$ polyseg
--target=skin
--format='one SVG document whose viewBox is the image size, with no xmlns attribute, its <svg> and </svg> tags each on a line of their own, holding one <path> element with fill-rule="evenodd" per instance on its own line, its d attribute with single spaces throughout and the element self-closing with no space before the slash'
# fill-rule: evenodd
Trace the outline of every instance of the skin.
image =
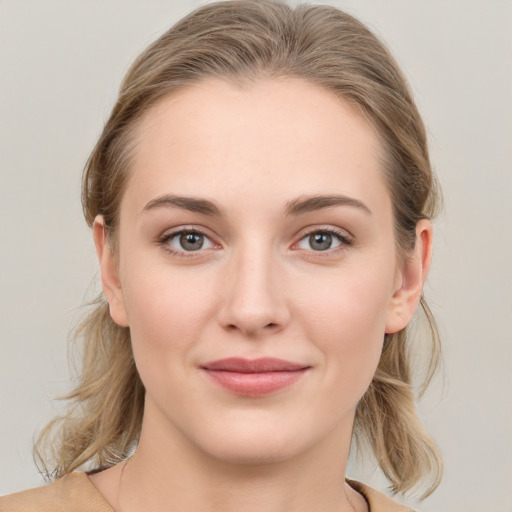
<svg viewBox="0 0 512 512">
<path fill-rule="evenodd" d="M 347 103 L 322 88 L 298 79 L 273 79 L 240 88 L 223 81 L 206 80 L 163 100 L 146 114 L 137 131 L 137 142 L 130 178 L 121 203 L 117 255 L 107 242 L 102 217 L 95 219 L 94 232 L 104 288 L 114 322 L 130 328 L 136 364 L 147 392 L 141 440 L 131 461 L 90 477 L 117 512 L 182 510 L 195 511 L 337 512 L 368 509 L 365 500 L 344 481 L 356 405 L 370 384 L 379 360 L 384 334 L 404 329 L 414 313 L 430 263 L 432 229 L 429 220 L 418 223 L 416 248 L 404 264 L 398 256 L 393 227 L 392 205 L 379 160 L 382 149 L 373 127 Z M 270 395 L 258 398 L 238 396 L 214 384 L 199 367 L 206 362 L 233 356 L 252 359 L 269 355 L 310 366 L 297 383 Z M 219 212 L 196 212 L 162 200 L 165 195 L 212 201 Z M 291 206 L 314 196 L 344 196 L 349 202 L 289 212 Z M 203 232 L 203 249 L 187 252 L 180 244 L 179 229 Z M 332 247 L 322 251 L 311 242 L 310 234 L 323 234 L 332 229 Z"/>
</svg>

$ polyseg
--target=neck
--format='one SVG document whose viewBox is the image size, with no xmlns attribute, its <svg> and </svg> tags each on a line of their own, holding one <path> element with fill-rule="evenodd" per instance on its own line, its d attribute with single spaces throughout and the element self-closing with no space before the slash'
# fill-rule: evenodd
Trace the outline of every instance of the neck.
<svg viewBox="0 0 512 512">
<path fill-rule="evenodd" d="M 336 431 L 324 438 L 320 444 L 284 460 L 251 461 L 239 462 L 221 460 L 206 454 L 176 430 L 170 433 L 162 430 L 157 422 L 145 421 L 137 451 L 124 468 L 120 482 L 117 512 L 185 510 L 189 512 L 211 512 L 221 510 L 228 512 L 321 512 L 351 512 L 362 510 L 361 497 L 344 483 L 345 471 L 351 439 L 351 427 L 345 432 Z"/>
</svg>

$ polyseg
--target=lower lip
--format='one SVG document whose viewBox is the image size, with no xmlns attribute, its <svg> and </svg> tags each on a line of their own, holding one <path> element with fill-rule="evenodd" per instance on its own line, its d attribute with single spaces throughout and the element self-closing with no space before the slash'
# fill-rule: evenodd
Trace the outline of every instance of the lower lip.
<svg viewBox="0 0 512 512">
<path fill-rule="evenodd" d="M 255 373 L 245 373 L 226 371 L 211 370 L 205 369 L 206 374 L 217 384 L 235 394 L 248 397 L 259 397 L 271 394 L 285 388 L 290 386 L 299 380 L 305 373 L 307 368 L 293 371 L 282 371 Z"/>
</svg>

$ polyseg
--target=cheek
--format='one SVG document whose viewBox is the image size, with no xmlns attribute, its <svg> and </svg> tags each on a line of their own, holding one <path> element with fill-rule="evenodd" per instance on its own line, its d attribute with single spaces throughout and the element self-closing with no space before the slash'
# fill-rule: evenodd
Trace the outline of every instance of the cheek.
<svg viewBox="0 0 512 512">
<path fill-rule="evenodd" d="M 215 294 L 211 289 L 211 281 L 205 279 L 197 272 L 178 271 L 168 268 L 156 267 L 152 268 L 134 260 L 126 274 L 131 277 L 122 284 L 136 363 L 144 381 L 145 368 L 151 368 L 152 373 L 158 373 L 158 368 L 165 372 L 188 356 L 192 347 L 197 343 L 204 325 L 212 315 Z"/>
<path fill-rule="evenodd" d="M 336 393 L 344 393 L 348 390 L 352 398 L 356 401 L 364 394 L 373 377 L 380 358 L 385 331 L 387 313 L 392 292 L 392 277 L 376 273 L 354 270 L 338 280 L 332 280 L 322 293 L 317 291 L 323 287 L 316 287 L 316 292 L 308 295 L 308 305 L 302 308 L 303 324 L 308 333 L 308 338 L 314 341 L 322 356 L 327 369 L 325 377 L 329 382 L 329 387 Z"/>
</svg>

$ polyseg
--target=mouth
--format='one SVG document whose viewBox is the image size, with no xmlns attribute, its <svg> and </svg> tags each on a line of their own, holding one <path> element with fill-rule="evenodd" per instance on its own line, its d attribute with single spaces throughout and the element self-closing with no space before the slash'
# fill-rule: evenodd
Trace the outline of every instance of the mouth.
<svg viewBox="0 0 512 512">
<path fill-rule="evenodd" d="M 201 370 L 216 384 L 234 394 L 247 397 L 259 397 L 271 394 L 288 387 L 297 382 L 306 373 L 310 366 L 274 358 L 262 358 L 251 360 L 240 358 L 228 358 L 210 362 L 200 366 Z"/>
</svg>

